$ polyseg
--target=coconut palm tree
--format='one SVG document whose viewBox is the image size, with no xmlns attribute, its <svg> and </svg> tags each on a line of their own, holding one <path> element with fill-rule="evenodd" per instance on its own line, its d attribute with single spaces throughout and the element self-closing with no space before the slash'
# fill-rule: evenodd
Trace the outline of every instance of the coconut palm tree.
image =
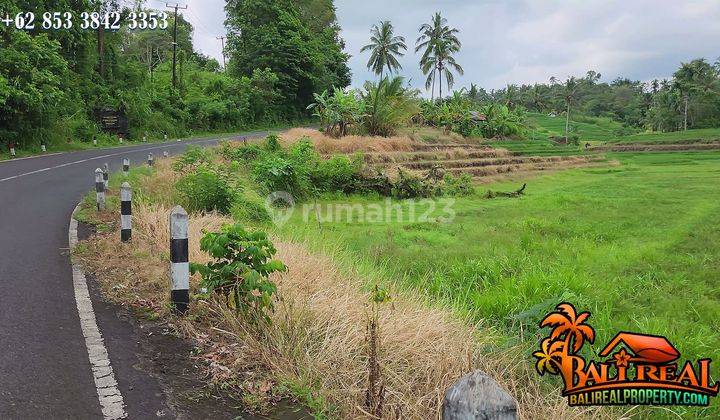
<svg viewBox="0 0 720 420">
<path fill-rule="evenodd" d="M 406 51 L 407 47 L 404 36 L 394 36 L 394 28 L 390 21 L 382 21 L 377 25 L 373 25 L 370 39 L 371 43 L 363 47 L 359 52 L 372 51 L 367 66 L 383 79 L 385 68 L 391 73 L 403 68 L 397 59 L 405 54 L 401 51 Z"/>
<path fill-rule="evenodd" d="M 425 23 L 419 28 L 420 36 L 417 38 L 415 52 L 423 51 L 420 61 L 421 68 L 428 77 L 426 84 L 426 88 L 432 87 L 432 99 L 434 97 L 436 74 L 439 76 L 440 98 L 442 98 L 442 80 L 444 75 L 450 89 L 454 81 L 454 77 L 451 70 L 455 69 L 458 73 L 463 74 L 462 68 L 455 62 L 453 54 L 459 51 L 461 47 L 461 43 L 457 37 L 459 30 L 451 27 L 447 25 L 447 19 L 443 18 L 440 13 L 436 13 L 433 17 L 430 23 Z"/>
<path fill-rule="evenodd" d="M 568 139 L 569 131 L 569 121 L 570 117 L 571 105 L 577 101 L 577 97 L 579 92 L 580 84 L 575 77 L 569 77 L 564 84 L 561 93 L 562 98 L 565 102 L 566 106 L 566 116 L 565 137 L 566 141 Z"/>
</svg>

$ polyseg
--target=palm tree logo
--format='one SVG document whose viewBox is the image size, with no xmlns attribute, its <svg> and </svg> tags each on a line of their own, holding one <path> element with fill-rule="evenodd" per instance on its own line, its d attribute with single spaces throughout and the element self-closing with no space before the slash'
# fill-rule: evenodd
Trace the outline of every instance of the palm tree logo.
<svg viewBox="0 0 720 420">
<path fill-rule="evenodd" d="M 594 343 L 595 331 L 586 321 L 590 316 L 589 312 L 578 313 L 573 305 L 569 303 L 561 303 L 541 321 L 540 328 L 551 327 L 551 334 L 541 342 L 540 350 L 532 354 L 537 359 L 536 366 L 537 371 L 542 375 L 546 372 L 555 375 L 560 374 L 565 381 L 566 389 L 570 389 L 573 384 L 572 366 L 584 366 L 585 360 L 577 354 L 586 342 Z"/>
</svg>

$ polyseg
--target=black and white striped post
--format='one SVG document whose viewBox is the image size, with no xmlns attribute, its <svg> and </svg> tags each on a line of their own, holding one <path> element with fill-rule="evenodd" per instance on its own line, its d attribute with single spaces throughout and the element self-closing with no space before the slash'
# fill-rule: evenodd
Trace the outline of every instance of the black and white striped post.
<svg viewBox="0 0 720 420">
<path fill-rule="evenodd" d="M 46 153 L 47 150 L 46 147 L 45 143 L 41 143 L 41 151 L 42 153 Z"/>
<path fill-rule="evenodd" d="M 10 147 L 10 152 L 11 158 L 15 158 L 16 156 L 16 152 L 15 148 L 13 144 L 11 144 Z"/>
<path fill-rule="evenodd" d="M 130 162 L 128 158 L 124 158 L 123 161 L 122 166 L 123 164 L 123 174 L 126 178 L 128 176 L 129 170 Z"/>
<path fill-rule="evenodd" d="M 132 232 L 132 188 L 128 182 L 124 182 L 121 186 L 120 190 L 121 210 L 121 242 L 128 242 L 131 240 Z"/>
<path fill-rule="evenodd" d="M 167 151 L 164 151 L 163 153 L 163 157 L 166 158 L 168 158 L 169 154 Z"/>
<path fill-rule="evenodd" d="M 166 134 L 164 134 L 164 141 L 167 142 L 168 140 L 168 135 Z"/>
<path fill-rule="evenodd" d="M 96 146 L 97 146 L 97 138 L 94 134 L 93 136 L 93 145 Z"/>
<path fill-rule="evenodd" d="M 188 237 L 188 214 L 181 206 L 177 206 L 171 211 L 169 219 L 171 239 L 170 247 L 171 261 L 171 302 L 174 309 L 175 313 L 182 314 L 187 312 L 189 304 L 189 260 Z"/>
<path fill-rule="evenodd" d="M 143 136 L 143 142 L 146 143 L 147 141 L 147 135 Z"/>
<path fill-rule="evenodd" d="M 105 186 L 103 178 L 103 173 L 102 169 L 98 168 L 95 171 L 95 180 L 96 198 L 97 210 L 100 211 L 105 209 L 105 190 L 104 186 Z"/>
<path fill-rule="evenodd" d="M 103 175 L 104 189 L 107 190 L 109 186 L 109 167 L 108 163 L 104 163 L 103 170 Z"/>
<path fill-rule="evenodd" d="M 151 151 L 148 155 L 147 162 L 148 166 L 150 166 L 152 167 L 154 163 L 154 157 L 152 152 Z"/>
</svg>

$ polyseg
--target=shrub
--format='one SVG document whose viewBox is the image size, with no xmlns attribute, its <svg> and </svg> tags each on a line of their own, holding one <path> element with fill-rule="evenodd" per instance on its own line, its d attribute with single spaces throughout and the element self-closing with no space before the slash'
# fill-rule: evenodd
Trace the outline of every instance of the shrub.
<svg viewBox="0 0 720 420">
<path fill-rule="evenodd" d="M 277 291 L 276 285 L 269 279 L 269 275 L 276 272 L 284 272 L 288 269 L 283 263 L 272 259 L 277 251 L 264 232 L 246 232 L 240 224 L 224 226 L 219 233 L 205 233 L 200 243 L 200 249 L 210 255 L 213 260 L 205 265 L 192 263 L 191 270 L 192 274 L 201 273 L 201 286 L 209 293 L 214 292 L 224 297 L 229 305 L 238 313 L 249 315 L 253 318 L 271 322 L 266 312 L 273 309 L 273 298 Z"/>
<path fill-rule="evenodd" d="M 282 147 L 279 140 L 279 137 L 276 135 L 273 134 L 266 137 L 264 145 L 264 149 L 270 152 L 276 152 L 282 150 Z"/>
<path fill-rule="evenodd" d="M 336 155 L 327 160 L 321 160 L 311 175 L 313 184 L 320 190 L 332 192 L 354 192 L 355 179 L 358 178 L 362 168 L 362 162 L 357 159 L 351 161 L 347 156 Z"/>
<path fill-rule="evenodd" d="M 301 177 L 292 162 L 288 159 L 278 154 L 270 154 L 258 160 L 253 164 L 252 174 L 256 181 L 265 187 L 266 192 L 285 191 L 291 194 L 297 199 L 306 196 L 310 190 L 309 182 L 307 178 Z"/>
<path fill-rule="evenodd" d="M 196 167 L 203 164 L 209 164 L 212 160 L 211 151 L 198 146 L 189 145 L 184 153 L 174 162 L 172 166 L 175 171 L 180 172 L 184 171 L 188 167 Z"/>
<path fill-rule="evenodd" d="M 248 162 L 256 159 L 265 153 L 265 150 L 256 144 L 251 144 L 239 147 L 234 147 L 228 144 L 223 144 L 219 151 L 222 157 L 232 161 L 243 161 Z"/>
<path fill-rule="evenodd" d="M 445 195 L 456 196 L 466 196 L 471 195 L 474 191 L 470 174 L 464 173 L 457 177 L 456 177 L 449 173 L 446 173 L 443 180 L 444 181 L 443 192 Z"/>
<path fill-rule="evenodd" d="M 432 197 L 436 193 L 435 188 L 432 184 L 422 179 L 406 173 L 405 171 L 399 170 L 398 177 L 392 187 L 392 196 L 399 199 L 403 199 L 421 197 Z"/>
<path fill-rule="evenodd" d="M 188 210 L 192 212 L 205 211 L 217 211 L 224 214 L 228 214 L 230 210 L 235 197 L 235 191 L 228 181 L 227 175 L 219 171 L 216 171 L 208 165 L 204 164 L 197 167 L 197 170 L 184 176 L 176 183 L 176 188 Z"/>
</svg>

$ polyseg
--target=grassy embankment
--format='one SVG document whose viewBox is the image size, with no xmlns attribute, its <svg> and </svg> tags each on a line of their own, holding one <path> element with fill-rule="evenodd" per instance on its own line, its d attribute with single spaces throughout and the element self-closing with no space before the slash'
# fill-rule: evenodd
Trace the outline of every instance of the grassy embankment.
<svg viewBox="0 0 720 420">
<path fill-rule="evenodd" d="M 276 235 L 272 238 L 278 250 L 277 257 L 291 268 L 288 273 L 272 277 L 278 284 L 280 300 L 271 316 L 272 324 L 261 331 L 218 301 L 195 296 L 190 316 L 180 319 L 171 316 L 167 308 L 168 288 L 167 215 L 171 206 L 179 202 L 174 185 L 181 175 L 171 169 L 169 161 L 160 159 L 154 168 L 135 168 L 128 179 L 135 188 L 133 215 L 134 231 L 132 244 L 120 244 L 117 223 L 117 191 L 121 178 L 112 176 L 107 212 L 94 212 L 91 193 L 80 215 L 83 220 L 96 224 L 100 233 L 78 247 L 75 257 L 99 280 L 106 298 L 133 309 L 140 317 L 166 320 L 171 329 L 197 343 L 214 385 L 235 395 L 245 408 L 264 411 L 269 403 L 282 396 L 291 396 L 307 406 L 320 418 L 362 418 L 368 374 L 368 338 L 366 334 L 372 285 L 385 281 L 380 272 L 370 275 L 353 264 L 351 254 L 339 249 L 328 249 L 324 252 L 309 252 L 307 243 Z M 518 398 L 522 415 L 528 418 L 538 418 L 549 413 L 554 417 L 575 418 L 591 412 L 606 418 L 609 412 L 568 408 L 555 391 L 556 385 L 542 387 L 531 375 L 532 365 L 524 363 L 526 346 L 507 346 L 491 326 L 476 322 L 426 299 L 423 293 L 389 287 L 392 302 L 380 308 L 380 370 L 385 392 L 384 408 L 388 418 L 398 417 L 423 419 L 437 416 L 445 389 L 463 374 L 479 368 L 493 376 Z M 202 230 L 217 231 L 221 225 L 234 222 L 230 216 L 196 213 L 191 215 L 190 234 L 190 260 L 201 264 L 209 258 L 198 249 Z M 246 188 L 254 187 L 243 165 L 228 165 L 233 177 L 242 178 Z M 393 147 L 407 147 L 409 139 L 395 139 Z M 192 294 L 198 293 L 198 278 L 192 278 Z M 254 227 L 273 230 L 269 224 Z M 246 227 L 254 224 L 239 219 Z M 217 164 L 224 165 L 220 157 L 216 156 Z M 382 141 L 373 146 L 386 147 Z"/>
<path fill-rule="evenodd" d="M 312 350 L 288 346 L 288 323 L 277 322 L 270 341 L 257 344 L 262 354 L 273 354 L 268 362 L 278 383 L 294 385 L 294 395 L 310 393 L 322 413 L 348 414 L 361 398 L 363 378 L 362 336 L 364 294 L 375 281 L 393 285 L 397 301 L 384 320 L 385 366 L 392 403 L 411 418 L 437 410 L 437 402 L 418 406 L 421 396 L 438 395 L 451 378 L 443 375 L 476 366 L 488 370 L 519 399 L 522 415 L 528 418 L 583 416 L 589 412 L 566 407 L 557 390 L 558 380 L 541 380 L 534 374 L 530 348 L 543 333 L 536 327 L 540 317 L 562 299 L 594 313 L 589 322 L 599 333 L 593 350 L 598 351 L 618 329 L 666 335 L 680 350 L 685 358 L 718 357 L 717 315 L 720 311 L 712 281 L 718 274 L 720 232 L 713 222 L 720 193 L 714 186 L 720 177 L 720 155 L 716 153 L 676 153 L 672 154 L 618 155 L 622 167 L 577 169 L 534 178 L 523 198 L 487 200 L 478 195 L 458 199 L 452 207 L 457 216 L 451 223 L 378 221 L 340 220 L 317 223 L 314 212 L 295 211 L 288 224 L 276 231 L 282 258 L 292 262 L 288 280 L 280 279 L 281 293 L 298 307 L 290 313 L 284 305 L 277 319 L 301 320 L 315 332 L 322 325 L 323 334 L 300 337 Z M 162 315 L 163 289 L 156 277 L 165 270 L 164 237 L 158 238 L 171 198 L 173 177 L 159 169 L 153 177 L 138 181 L 147 203 L 162 204 L 139 212 L 140 232 L 156 251 L 127 251 L 146 271 L 135 273 L 131 283 L 150 288 L 139 300 L 155 302 L 152 312 Z M 327 204 L 385 204 L 384 199 L 356 197 L 329 197 L 319 201 L 321 218 L 327 217 Z M 437 356 L 447 367 L 430 369 L 420 388 L 408 389 L 401 384 L 420 380 L 407 374 Z M 442 346 L 443 356 L 435 355 L 428 344 L 441 338 L 466 336 L 471 333 L 470 347 L 454 347 L 446 340 Z M 328 384 L 328 360 L 317 362 L 317 356 L 329 358 L 342 368 L 339 376 Z M 718 411 L 715 403 L 708 411 L 673 409 L 687 417 L 712 416 Z M 97 238 L 96 250 L 116 250 L 113 236 Z M 500 183 L 481 188 L 511 190 L 518 184 Z M 111 288 L 108 295 L 122 301 L 134 299 Z M 670 412 L 644 409 L 642 415 L 664 416 Z M 200 226 L 196 226 L 191 243 L 196 248 Z M 454 358 L 469 353 L 469 366 Z M 410 203 L 395 201 L 407 215 Z M 218 226 L 199 215 L 200 225 Z M 227 314 L 210 322 L 228 324 Z M 342 352 L 338 353 L 338 337 L 345 337 Z M 243 330 L 237 322 L 230 322 L 231 331 Z M 432 202 L 428 201 L 415 210 L 420 214 Z M 446 215 L 443 204 L 432 215 Z M 190 253 L 203 260 L 197 249 Z M 610 413 L 596 410 L 594 416 Z"/>
<path fill-rule="evenodd" d="M 720 275 L 720 227 L 716 224 L 720 205 L 720 152 L 692 153 L 617 155 L 621 168 L 568 170 L 532 180 L 523 198 L 487 200 L 476 196 L 458 199 L 453 207 L 457 217 L 450 223 L 368 222 L 353 220 L 324 221 L 321 230 L 313 218 L 307 224 L 297 212 L 282 229 L 282 235 L 312 242 L 317 250 L 337 247 L 368 275 L 387 279 L 395 284 L 417 292 L 458 312 L 497 327 L 511 344 L 521 341 L 533 343 L 545 333 L 537 327 L 542 316 L 560 301 L 567 300 L 592 313 L 589 323 L 597 330 L 597 340 L 587 355 L 595 355 L 620 329 L 667 336 L 679 348 L 684 358 L 720 357 L 720 300 L 715 282 Z M 715 417 L 720 410 L 716 402 L 709 409 L 673 410 L 689 417 Z M 367 204 L 376 202 L 365 197 L 321 202 L 321 217 L 325 217 L 328 203 Z M 518 183 L 485 186 L 494 189 L 514 190 Z M 440 205 L 434 215 L 445 214 Z M 533 364 L 529 356 L 522 363 Z M 407 215 L 408 203 L 402 205 Z"/>
</svg>

